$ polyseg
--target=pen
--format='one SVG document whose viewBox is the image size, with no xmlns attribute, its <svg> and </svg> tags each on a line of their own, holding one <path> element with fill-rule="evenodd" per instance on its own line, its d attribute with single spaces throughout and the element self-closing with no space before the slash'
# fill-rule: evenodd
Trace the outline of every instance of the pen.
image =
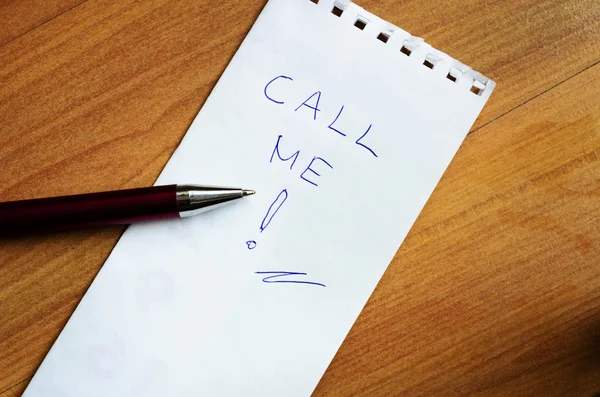
<svg viewBox="0 0 600 397">
<path fill-rule="evenodd" d="M 167 185 L 141 188 L 46 198 L 6 202 L 0 204 L 0 234 L 20 233 L 39 230 L 57 230 L 115 224 L 129 224 L 148 220 L 190 217 L 211 210 L 240 198 L 254 194 L 254 190 L 210 186 L 190 185 Z"/>
</svg>

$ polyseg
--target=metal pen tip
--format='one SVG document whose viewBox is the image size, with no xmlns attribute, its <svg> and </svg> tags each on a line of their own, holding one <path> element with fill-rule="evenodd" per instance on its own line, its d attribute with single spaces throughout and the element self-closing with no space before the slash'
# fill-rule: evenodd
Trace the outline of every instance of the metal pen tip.
<svg viewBox="0 0 600 397">
<path fill-rule="evenodd" d="M 252 190 L 243 189 L 242 192 L 242 196 L 247 196 L 255 194 L 255 192 L 256 191 Z"/>
</svg>

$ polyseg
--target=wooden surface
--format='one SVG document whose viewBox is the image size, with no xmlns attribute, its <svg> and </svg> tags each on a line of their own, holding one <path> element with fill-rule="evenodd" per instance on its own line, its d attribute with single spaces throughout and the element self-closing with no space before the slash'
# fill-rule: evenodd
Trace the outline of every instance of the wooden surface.
<svg viewBox="0 0 600 397">
<path fill-rule="evenodd" d="M 593 396 L 600 392 L 600 74 L 600 3 L 595 0 L 567 0 L 492 2 L 482 0 L 416 1 L 367 0 L 358 3 L 494 79 L 499 85 L 316 390 L 315 396 L 465 395 L 476 396 Z M 40 1 L 0 1 L 0 200 L 7 200 L 149 185 L 153 183 L 263 6 L 265 0 L 212 2 L 193 0 L 124 0 Z M 0 240 L 0 397 L 19 396 L 123 231 L 118 227 L 50 236 Z"/>
</svg>

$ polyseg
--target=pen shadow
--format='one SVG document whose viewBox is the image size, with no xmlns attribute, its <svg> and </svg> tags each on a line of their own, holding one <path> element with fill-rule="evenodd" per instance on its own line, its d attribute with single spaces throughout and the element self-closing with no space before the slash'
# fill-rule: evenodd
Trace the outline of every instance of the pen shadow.
<svg viewBox="0 0 600 397">
<path fill-rule="evenodd" d="M 49 229 L 45 230 L 19 231 L 0 231 L 0 247 L 4 244 L 13 244 L 17 242 L 35 242 L 48 239 L 49 238 L 58 238 L 60 239 L 81 236 L 79 237 L 88 236 L 94 234 L 118 233 L 121 234 L 125 231 L 127 225 L 101 225 L 103 226 L 89 227 L 85 227 L 69 229 L 57 229 L 53 230 Z"/>
<path fill-rule="evenodd" d="M 15 261 L 19 263 L 23 271 L 26 267 L 30 271 L 44 263 L 51 261 L 64 253 L 71 252 L 81 247 L 87 250 L 101 248 L 102 256 L 109 254 L 112 246 L 118 241 L 126 229 L 126 225 L 109 225 L 100 227 L 65 230 L 57 230 L 33 231 L 29 233 L 0 233 L 0 271 L 14 271 Z"/>
</svg>

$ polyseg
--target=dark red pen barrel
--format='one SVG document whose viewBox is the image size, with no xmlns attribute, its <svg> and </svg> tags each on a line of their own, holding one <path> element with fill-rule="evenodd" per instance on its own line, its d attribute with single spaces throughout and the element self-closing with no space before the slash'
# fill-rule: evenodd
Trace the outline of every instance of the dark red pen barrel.
<svg viewBox="0 0 600 397">
<path fill-rule="evenodd" d="M 79 227 L 114 224 L 127 224 L 147 220 L 178 217 L 176 185 L 163 186 L 86 194 L 0 203 L 0 234 L 6 234 L 36 230 L 56 230 Z"/>
</svg>

